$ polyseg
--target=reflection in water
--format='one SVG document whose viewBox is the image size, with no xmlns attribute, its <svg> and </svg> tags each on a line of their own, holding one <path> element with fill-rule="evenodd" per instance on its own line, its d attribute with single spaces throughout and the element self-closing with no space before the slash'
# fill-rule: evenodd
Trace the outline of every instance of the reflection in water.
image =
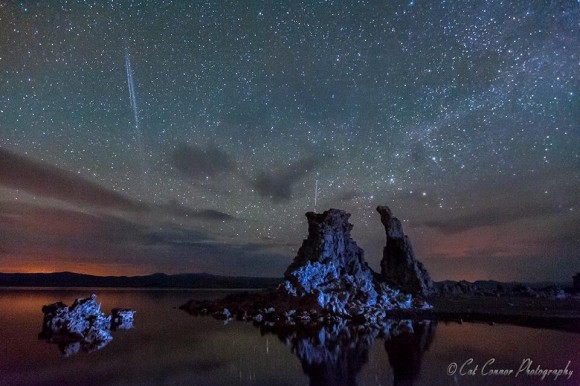
<svg viewBox="0 0 580 386">
<path fill-rule="evenodd" d="M 354 385 L 356 376 L 368 360 L 368 352 L 379 332 L 378 330 L 368 329 L 359 329 L 355 326 L 348 326 L 343 323 L 330 326 L 321 326 L 317 328 L 289 327 L 282 331 L 274 331 L 283 342 L 290 347 L 292 351 L 301 361 L 303 370 L 310 377 L 310 385 Z"/>
<path fill-rule="evenodd" d="M 368 360 L 369 351 L 377 338 L 383 338 L 385 342 L 385 347 L 394 376 L 394 385 L 412 385 L 419 375 L 424 351 L 429 348 L 434 339 L 436 327 L 436 322 L 430 321 L 419 321 L 404 320 L 400 321 L 389 321 L 380 329 L 364 326 L 350 325 L 343 323 L 326 326 L 309 327 L 301 326 L 270 327 L 262 326 L 263 330 L 277 335 L 301 361 L 303 370 L 310 377 L 310 385 L 356 385 L 356 377 Z"/>
<path fill-rule="evenodd" d="M 67 357 L 78 354 L 81 351 L 90 353 L 101 349 L 107 345 L 108 345 L 111 339 L 105 339 L 89 341 L 84 339 L 80 341 L 68 341 L 57 338 L 55 339 L 42 336 L 42 332 L 39 336 L 39 339 L 45 339 L 47 342 L 57 344 L 58 348 L 62 355 Z"/>
<path fill-rule="evenodd" d="M 89 353 L 102 349 L 110 343 L 113 339 L 108 329 L 98 328 L 91 326 L 87 332 L 76 338 L 70 335 L 64 334 L 54 334 L 43 322 L 43 327 L 38 336 L 40 340 L 44 340 L 49 343 L 57 344 L 59 350 L 63 356 L 70 356 L 78 354 L 81 351 Z M 133 328 L 133 319 L 122 319 L 120 323 L 111 325 L 111 330 L 128 330 Z"/>
<path fill-rule="evenodd" d="M 394 385 L 412 385 L 414 381 L 418 378 L 420 372 L 424 352 L 429 349 L 435 337 L 436 323 L 431 321 L 415 322 L 408 321 L 399 323 L 397 327 L 397 331 L 385 336 L 385 348 L 388 354 L 390 364 L 393 370 L 394 378 Z"/>
<path fill-rule="evenodd" d="M 270 334 L 262 335 L 251 323 L 231 322 L 226 326 L 209 317 L 194 317 L 173 308 L 193 298 L 197 300 L 223 298 L 224 291 L 154 291 L 97 289 L 103 310 L 130 305 L 136 312 L 136 327 L 128 332 L 112 332 L 114 340 L 103 349 L 89 355 L 79 354 L 72 358 L 59 358 L 57 345 L 36 339 L 42 323 L 41 306 L 59 299 L 69 303 L 76 297 L 87 295 L 87 289 L 58 290 L 0 290 L 0 384 L 33 386 L 42 385 L 241 385 L 274 385 L 285 386 L 308 385 L 311 378 L 302 368 L 301 360 L 285 342 Z M 562 368 L 572 359 L 570 369 L 575 371 L 570 381 L 559 378 L 559 384 L 579 384 L 578 348 L 580 344 L 580 335 L 562 331 L 525 328 L 504 324 L 443 323 L 439 321 L 435 338 L 428 351 L 423 353 L 419 376 L 413 386 L 449 385 L 455 382 L 446 372 L 450 361 L 461 363 L 470 358 L 481 364 L 494 357 L 502 368 L 519 368 L 523 358 L 531 358 L 543 368 Z M 385 349 L 385 341 L 380 331 L 368 352 L 368 361 L 364 358 L 357 363 L 350 364 L 350 370 L 358 385 L 392 385 L 394 380 L 388 353 Z M 457 383 L 464 385 L 484 385 L 527 386 L 532 383 L 547 385 L 552 383 L 529 377 L 519 378 L 457 377 Z M 340 384 L 339 380 L 328 376 L 329 383 Z M 317 372 L 305 362 L 310 373 Z M 420 330 L 413 324 L 415 334 Z"/>
</svg>

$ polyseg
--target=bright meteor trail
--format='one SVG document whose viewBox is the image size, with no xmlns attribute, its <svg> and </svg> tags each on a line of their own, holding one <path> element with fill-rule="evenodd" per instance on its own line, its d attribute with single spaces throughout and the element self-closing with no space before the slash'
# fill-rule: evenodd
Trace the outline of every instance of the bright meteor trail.
<svg viewBox="0 0 580 386">
<path fill-rule="evenodd" d="M 125 67 L 127 76 L 127 80 L 130 102 L 134 118 L 134 131 L 136 143 L 139 153 L 139 160 L 141 167 L 142 182 L 141 183 L 146 185 L 145 183 L 147 175 L 147 170 L 145 158 L 145 154 L 142 131 L 140 129 L 139 112 L 137 105 L 133 74 L 129 52 L 127 48 L 125 51 Z"/>
</svg>

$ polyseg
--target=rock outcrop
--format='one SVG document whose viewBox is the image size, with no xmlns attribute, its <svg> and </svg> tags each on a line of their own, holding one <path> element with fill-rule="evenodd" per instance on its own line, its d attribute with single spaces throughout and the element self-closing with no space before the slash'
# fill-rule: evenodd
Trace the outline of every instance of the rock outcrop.
<svg viewBox="0 0 580 386">
<path fill-rule="evenodd" d="M 114 312 L 114 317 L 104 315 L 100 308 L 100 304 L 96 302 L 96 294 L 90 297 L 76 299 L 70 308 L 61 302 L 46 305 L 41 308 L 44 315 L 42 330 L 38 337 L 51 343 L 57 343 L 62 353 L 66 356 L 74 355 L 80 351 L 90 352 L 101 349 L 109 343 L 113 338 L 110 332 L 114 328 L 127 329 L 132 327 L 133 316 L 135 311 L 124 309 Z"/>
<path fill-rule="evenodd" d="M 134 316 L 135 311 L 129 309 L 115 308 L 111 310 L 111 329 L 116 330 L 127 330 L 133 328 Z"/>
<path fill-rule="evenodd" d="M 413 306 L 411 296 L 385 285 L 369 267 L 364 259 L 364 252 L 351 237 L 352 224 L 348 221 L 350 214 L 338 209 L 331 209 L 319 214 L 311 212 L 306 213 L 308 221 L 308 237 L 303 242 L 293 262 L 285 272 L 285 280 L 279 288 L 289 295 L 312 299 L 321 308 L 335 315 L 352 316 L 367 314 L 375 309 L 386 310 L 396 308 L 409 308 Z"/>
<path fill-rule="evenodd" d="M 381 277 L 389 284 L 416 295 L 427 296 L 433 292 L 433 283 L 428 273 L 421 262 L 416 259 L 410 240 L 404 233 L 401 223 L 397 218 L 393 216 L 391 210 L 386 206 L 378 206 L 377 210 L 381 216 L 381 221 L 385 228 L 386 236 L 386 245 L 383 250 L 383 257 L 381 261 Z"/>
<path fill-rule="evenodd" d="M 364 252 L 351 237 L 350 233 L 353 226 L 348 221 L 350 214 L 338 209 L 331 209 L 319 214 L 311 212 L 306 213 L 308 221 L 308 234 L 292 263 L 285 272 L 285 280 L 274 290 L 261 293 L 231 295 L 221 300 L 200 302 L 192 301 L 180 307 L 193 314 L 212 314 L 215 318 L 227 321 L 232 319 L 251 320 L 261 324 L 302 324 L 335 323 L 340 320 L 344 319 L 357 324 L 378 325 L 390 317 L 389 310 L 398 309 L 423 309 L 431 307 L 420 297 L 415 297 L 389 285 L 367 265 L 364 259 Z"/>
</svg>

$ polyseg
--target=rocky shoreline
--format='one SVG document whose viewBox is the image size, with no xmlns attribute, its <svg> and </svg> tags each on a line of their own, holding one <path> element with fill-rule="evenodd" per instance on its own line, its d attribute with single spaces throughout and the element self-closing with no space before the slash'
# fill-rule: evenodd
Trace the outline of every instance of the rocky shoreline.
<svg viewBox="0 0 580 386">
<path fill-rule="evenodd" d="M 293 312 L 274 307 L 270 292 L 236 293 L 214 301 L 191 301 L 179 307 L 194 316 L 211 316 L 226 323 L 235 320 L 251 322 L 257 325 L 283 329 L 287 326 L 315 327 L 326 326 L 341 323 L 369 328 L 382 329 L 383 324 L 402 320 L 447 322 L 458 323 L 468 322 L 494 324 L 509 324 L 527 327 L 559 330 L 580 333 L 580 299 L 557 300 L 551 299 L 533 299 L 533 301 L 523 298 L 487 298 L 450 296 L 429 298 L 432 309 L 391 309 L 377 317 L 373 315 L 349 318 L 338 317 L 320 312 L 315 309 Z M 298 304 L 295 309 L 301 309 Z"/>
</svg>

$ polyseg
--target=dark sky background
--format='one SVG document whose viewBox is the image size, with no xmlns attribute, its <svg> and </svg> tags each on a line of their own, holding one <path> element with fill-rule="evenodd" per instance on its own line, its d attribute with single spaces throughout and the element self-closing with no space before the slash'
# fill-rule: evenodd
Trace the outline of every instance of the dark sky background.
<svg viewBox="0 0 580 386">
<path fill-rule="evenodd" d="M 127 275 L 152 273 L 205 272 L 229 275 L 281 276 L 308 232 L 304 212 L 337 207 L 352 213 L 353 237 L 364 250 L 371 267 L 378 269 L 385 237 L 375 206 L 388 204 L 402 221 L 419 257 L 435 279 L 475 279 L 568 281 L 580 268 L 580 141 L 579 68 L 580 4 L 576 1 L 450 1 L 288 1 L 163 1 L 54 2 L 50 1 L 0 2 L 0 272 L 48 272 L 65 270 L 97 274 Z"/>
</svg>

